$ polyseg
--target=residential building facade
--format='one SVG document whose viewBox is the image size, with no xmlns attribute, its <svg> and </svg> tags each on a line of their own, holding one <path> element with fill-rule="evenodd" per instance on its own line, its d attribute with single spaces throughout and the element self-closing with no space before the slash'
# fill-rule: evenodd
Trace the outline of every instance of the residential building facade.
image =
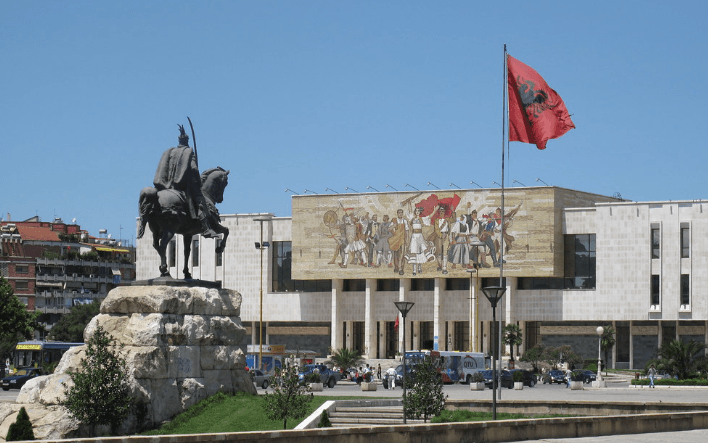
<svg viewBox="0 0 708 443">
<path fill-rule="evenodd" d="M 91 236 L 74 223 L 64 223 L 60 218 L 47 223 L 34 217 L 24 221 L 1 221 L 0 226 L 0 274 L 9 282 L 18 298 L 26 305 L 28 310 L 42 312 L 40 322 L 48 329 L 75 305 L 103 299 L 112 288 L 135 279 L 134 247 L 123 246 L 123 241 Z"/>
</svg>

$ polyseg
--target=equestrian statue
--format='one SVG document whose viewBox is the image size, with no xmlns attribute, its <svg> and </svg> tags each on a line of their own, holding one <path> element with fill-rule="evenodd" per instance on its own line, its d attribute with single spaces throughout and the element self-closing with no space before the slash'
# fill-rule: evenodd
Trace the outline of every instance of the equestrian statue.
<svg viewBox="0 0 708 443">
<path fill-rule="evenodd" d="M 200 234 L 207 238 L 216 238 L 216 252 L 221 253 L 224 249 L 229 230 L 220 223 L 219 213 L 214 204 L 223 202 L 223 192 L 228 183 L 228 171 L 220 167 L 209 169 L 199 174 L 195 134 L 192 126 L 192 135 L 194 139 L 194 151 L 189 145 L 189 138 L 182 125 L 178 125 L 180 133 L 178 139 L 179 145 L 164 152 L 158 165 L 154 180 L 154 187 L 146 187 L 140 192 L 139 205 L 140 222 L 137 239 L 143 238 L 147 224 L 153 236 L 153 246 L 160 256 L 161 262 L 159 269 L 162 277 L 170 277 L 166 256 L 167 246 L 176 233 L 183 235 L 184 253 L 184 266 L 183 273 L 186 280 L 193 279 L 188 267 L 192 236 Z"/>
</svg>

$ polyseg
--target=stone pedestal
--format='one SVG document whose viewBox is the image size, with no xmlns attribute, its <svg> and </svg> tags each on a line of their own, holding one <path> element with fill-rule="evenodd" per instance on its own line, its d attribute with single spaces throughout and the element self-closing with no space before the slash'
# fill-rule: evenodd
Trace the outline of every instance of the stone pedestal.
<svg viewBox="0 0 708 443">
<path fill-rule="evenodd" d="M 220 391 L 225 393 L 246 392 L 256 395 L 256 390 L 245 368 L 245 356 L 238 346 L 246 332 L 240 321 L 241 294 L 233 290 L 199 287 L 157 286 L 122 286 L 111 291 L 101 305 L 100 314 L 92 319 L 84 332 L 85 342 L 99 324 L 124 347 L 123 353 L 126 360 L 131 394 L 136 404 L 147 406 L 147 413 L 140 423 L 134 414 L 123 423 L 120 433 L 131 434 L 141 428 L 154 426 L 172 418 L 197 402 Z M 80 369 L 80 360 L 85 354 L 85 345 L 66 351 L 53 375 L 35 378 L 25 385 L 18 396 L 15 404 L 0 404 L 0 435 L 5 435 L 19 408 L 25 405 L 33 424 L 50 413 L 54 423 L 47 423 L 46 427 L 35 427 L 35 436 L 39 439 L 73 438 L 86 435 L 86 431 L 68 416 L 57 417 L 62 408 L 56 407 L 64 398 L 62 383 L 73 383 L 67 372 Z"/>
</svg>

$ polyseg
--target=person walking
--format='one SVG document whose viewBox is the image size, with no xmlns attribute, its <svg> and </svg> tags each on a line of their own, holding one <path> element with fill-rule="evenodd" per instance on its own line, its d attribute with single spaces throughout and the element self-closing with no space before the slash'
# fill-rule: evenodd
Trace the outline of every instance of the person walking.
<svg viewBox="0 0 708 443">
<path fill-rule="evenodd" d="M 377 372 L 377 379 L 381 380 L 382 370 L 381 365 L 379 364 L 378 363 Z"/>
<path fill-rule="evenodd" d="M 648 371 L 648 375 L 650 382 L 649 388 L 655 388 L 654 381 L 654 380 L 656 376 L 656 370 L 654 365 L 652 364 L 649 369 Z"/>
<path fill-rule="evenodd" d="M 566 371 L 566 388 L 569 388 L 570 386 L 571 381 L 572 377 L 572 371 L 568 368 Z"/>
</svg>

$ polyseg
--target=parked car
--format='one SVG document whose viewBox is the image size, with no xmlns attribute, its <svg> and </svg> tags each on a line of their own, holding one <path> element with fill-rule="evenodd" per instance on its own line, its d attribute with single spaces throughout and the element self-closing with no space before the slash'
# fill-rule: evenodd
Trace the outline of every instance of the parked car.
<svg viewBox="0 0 708 443">
<path fill-rule="evenodd" d="M 559 370 L 552 370 L 542 376 L 543 384 L 551 384 L 555 383 L 562 384 L 567 384 L 565 373 Z"/>
<path fill-rule="evenodd" d="M 513 389 L 513 381 L 511 372 L 507 370 L 501 370 L 501 380 L 500 387 L 505 387 L 509 389 Z M 485 379 L 485 386 L 489 388 L 493 388 L 493 370 L 486 370 L 481 372 Z"/>
<path fill-rule="evenodd" d="M 300 382 L 303 382 L 306 376 L 314 372 L 319 373 L 320 379 L 322 383 L 330 388 L 333 388 L 339 379 L 339 373 L 335 372 L 330 369 L 325 365 L 321 364 L 308 364 L 301 369 L 298 374 L 298 378 Z"/>
<path fill-rule="evenodd" d="M 0 384 L 2 385 L 2 389 L 6 391 L 10 389 L 21 389 L 24 384 L 29 380 L 38 376 L 42 375 L 40 369 L 36 368 L 21 368 L 16 371 L 10 376 L 3 378 Z"/>
<path fill-rule="evenodd" d="M 535 386 L 537 382 L 537 378 L 535 374 L 527 370 L 517 369 L 510 371 L 512 374 L 512 380 L 513 378 L 513 373 L 516 372 L 522 372 L 523 376 L 523 382 L 524 386 L 533 387 Z"/>
<path fill-rule="evenodd" d="M 254 369 L 249 372 L 253 381 L 256 386 L 261 388 L 266 389 L 270 386 L 271 382 L 271 375 L 264 373 L 263 371 Z"/>
<path fill-rule="evenodd" d="M 597 376 L 594 372 L 587 370 L 576 370 L 572 372 L 572 378 L 577 381 L 583 381 L 583 383 L 590 383 L 596 380 Z"/>
</svg>

